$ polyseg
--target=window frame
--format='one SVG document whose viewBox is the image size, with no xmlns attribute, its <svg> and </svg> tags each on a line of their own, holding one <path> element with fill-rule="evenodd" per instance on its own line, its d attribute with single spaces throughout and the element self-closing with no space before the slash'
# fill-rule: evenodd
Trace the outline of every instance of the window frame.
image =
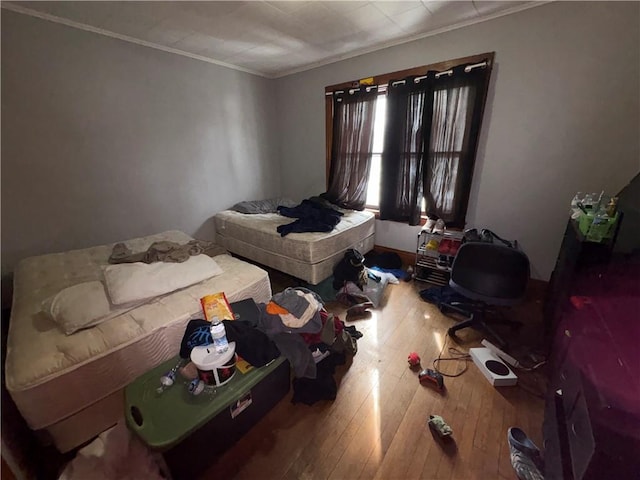
<svg viewBox="0 0 640 480">
<path fill-rule="evenodd" d="M 430 71 L 445 71 L 460 65 L 487 62 L 486 68 L 492 69 L 496 52 L 486 52 L 488 53 L 479 54 L 435 63 L 392 72 L 336 84 L 325 87 L 325 151 L 326 173 L 325 183 L 327 189 L 331 167 L 331 151 L 333 135 L 333 92 L 340 90 L 388 84 L 390 81 L 401 79 L 410 76 L 420 76 L 425 75 Z M 481 102 L 482 108 L 480 115 L 483 117 L 486 104 L 486 97 L 488 94 L 488 87 Z M 379 210 L 366 207 L 370 211 L 374 212 L 377 219 L 379 216 Z M 478 142 L 473 153 L 474 159 L 477 154 L 477 150 Z M 421 219 L 426 220 L 424 214 Z"/>
</svg>

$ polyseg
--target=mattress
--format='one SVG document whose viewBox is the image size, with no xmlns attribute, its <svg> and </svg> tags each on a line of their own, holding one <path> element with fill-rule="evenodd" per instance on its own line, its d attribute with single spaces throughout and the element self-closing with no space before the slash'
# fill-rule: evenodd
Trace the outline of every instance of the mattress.
<svg viewBox="0 0 640 480">
<path fill-rule="evenodd" d="M 347 211 L 338 224 L 331 232 L 316 232 L 292 233 L 282 237 L 277 231 L 278 226 L 290 223 L 295 220 L 275 213 L 257 214 L 244 214 L 230 210 L 226 210 L 215 214 L 216 242 L 233 253 L 292 275 L 313 284 L 318 283 L 331 275 L 334 267 L 343 256 L 345 249 L 356 248 L 364 254 L 374 247 L 375 217 L 373 213 L 365 211 Z"/>
<path fill-rule="evenodd" d="M 111 399 L 130 382 L 156 365 L 177 355 L 186 324 L 190 318 L 197 317 L 202 310 L 198 299 L 207 294 L 224 291 L 230 301 L 252 297 L 258 302 L 267 302 L 272 294 L 267 271 L 229 255 L 220 255 L 213 258 L 223 270 L 222 274 L 181 290 L 165 295 L 91 328 L 67 336 L 40 309 L 43 300 L 74 284 L 101 279 L 101 272 L 112 250 L 113 244 L 85 249 L 28 258 L 20 262 L 14 273 L 14 296 L 7 343 L 5 374 L 6 386 L 21 413 L 30 427 L 36 431 L 53 425 L 76 424 L 71 417 L 101 401 Z M 177 230 L 127 241 L 127 245 L 135 252 L 145 250 L 152 242 L 166 240 L 182 244 L 193 238 Z"/>
</svg>

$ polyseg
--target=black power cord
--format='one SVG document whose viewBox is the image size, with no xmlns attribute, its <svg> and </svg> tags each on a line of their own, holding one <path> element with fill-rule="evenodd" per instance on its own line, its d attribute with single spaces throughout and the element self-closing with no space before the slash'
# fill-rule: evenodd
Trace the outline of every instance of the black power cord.
<svg viewBox="0 0 640 480">
<path fill-rule="evenodd" d="M 450 356 L 446 357 L 442 356 L 448 341 L 448 335 L 445 333 L 445 339 L 437 358 L 432 361 L 433 369 L 442 376 L 451 378 L 458 377 L 465 373 L 468 369 L 468 363 L 471 359 L 471 356 L 455 347 L 448 347 L 448 351 Z M 545 359 L 529 367 L 515 367 L 511 366 L 511 368 L 522 374 L 518 379 L 517 386 L 527 393 L 539 399 L 544 399 L 544 386 L 541 386 L 538 380 L 538 376 L 535 371 L 547 363 Z M 443 372 L 440 368 L 440 363 L 445 361 L 464 362 L 463 367 L 453 374 Z M 532 379 L 534 382 L 525 381 L 521 381 L 525 378 Z M 528 383 L 534 383 L 533 387 L 529 387 Z"/>
<path fill-rule="evenodd" d="M 459 350 L 455 347 L 448 347 L 449 357 L 443 357 L 442 355 L 448 340 L 448 335 L 445 333 L 445 339 L 437 358 L 432 361 L 434 370 L 441 375 L 447 377 L 458 377 L 468 370 L 468 361 L 472 359 L 469 354 Z M 440 362 L 444 361 L 449 361 L 464 362 L 462 369 L 453 374 L 445 373 L 439 368 Z"/>
</svg>

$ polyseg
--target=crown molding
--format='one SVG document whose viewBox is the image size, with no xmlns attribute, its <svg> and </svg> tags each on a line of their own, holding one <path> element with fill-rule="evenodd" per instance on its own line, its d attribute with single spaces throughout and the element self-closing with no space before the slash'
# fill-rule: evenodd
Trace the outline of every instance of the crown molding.
<svg viewBox="0 0 640 480">
<path fill-rule="evenodd" d="M 241 67 L 196 54 L 150 42 L 85 24 L 20 6 L 14 3 L 2 2 L 1 8 L 18 13 L 38 18 L 71 27 L 143 46 L 205 62 L 263 77 L 270 78 L 261 72 Z"/>
<path fill-rule="evenodd" d="M 381 50 L 437 35 L 454 30 L 495 19 L 554 2 L 555 0 L 544 0 L 537 2 L 530 2 L 491 14 L 457 23 L 453 25 L 395 40 L 367 48 L 361 49 L 296 68 L 276 73 L 269 74 L 253 70 L 181 50 L 142 40 L 60 17 L 21 6 L 15 3 L 7 2 L 1 2 L 1 8 L 18 13 L 27 15 L 60 24 L 139 45 L 182 56 L 258 76 L 271 79 L 280 78 L 310 70 Z"/>
</svg>

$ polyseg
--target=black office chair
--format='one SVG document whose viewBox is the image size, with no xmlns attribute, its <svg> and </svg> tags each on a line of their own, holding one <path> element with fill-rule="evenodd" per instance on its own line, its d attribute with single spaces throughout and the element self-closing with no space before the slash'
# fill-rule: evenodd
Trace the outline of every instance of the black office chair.
<svg viewBox="0 0 640 480">
<path fill-rule="evenodd" d="M 506 348 L 506 343 L 487 323 L 487 313 L 491 306 L 508 306 L 517 304 L 524 299 L 530 272 L 528 257 L 522 251 L 502 244 L 482 242 L 469 242 L 462 245 L 458 251 L 452 266 L 449 284 L 453 290 L 471 300 L 467 302 L 458 302 L 440 305 L 444 314 L 448 308 L 467 318 L 448 330 L 449 335 L 455 336 L 455 332 L 466 327 L 474 327 L 482 329 L 494 337 L 500 348 Z M 500 323 L 506 323 L 515 326 L 520 324 L 499 316 L 490 320 Z"/>
</svg>

